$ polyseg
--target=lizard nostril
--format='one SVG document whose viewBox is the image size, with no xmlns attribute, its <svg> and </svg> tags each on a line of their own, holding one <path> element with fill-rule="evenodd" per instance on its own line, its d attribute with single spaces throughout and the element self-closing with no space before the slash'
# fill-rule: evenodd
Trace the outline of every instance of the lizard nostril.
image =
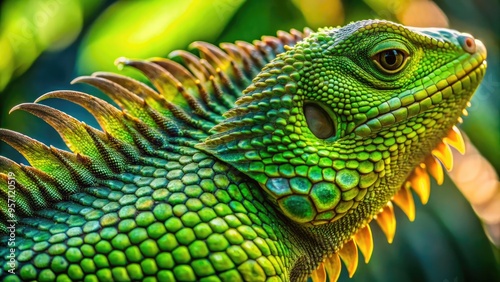
<svg viewBox="0 0 500 282">
<path fill-rule="evenodd" d="M 459 41 L 461 45 L 464 50 L 465 51 L 472 54 L 476 52 L 476 45 L 475 40 L 472 36 L 466 35 L 459 37 Z"/>
</svg>

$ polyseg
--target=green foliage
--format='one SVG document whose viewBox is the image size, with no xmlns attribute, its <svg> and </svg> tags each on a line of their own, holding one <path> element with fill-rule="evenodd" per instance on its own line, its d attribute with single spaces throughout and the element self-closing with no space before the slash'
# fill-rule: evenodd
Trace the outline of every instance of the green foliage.
<svg viewBox="0 0 500 282">
<path fill-rule="evenodd" d="M 118 1 L 109 6 L 96 20 L 90 28 L 80 46 L 77 68 L 80 74 L 86 74 L 96 71 L 117 71 L 113 63 L 118 54 L 131 58 L 146 58 L 156 56 L 166 56 L 170 51 L 178 49 L 186 49 L 189 44 L 194 41 L 214 41 L 244 1 L 206 1 L 202 0 L 180 1 L 172 1 L 157 0 L 153 1 Z"/>
</svg>

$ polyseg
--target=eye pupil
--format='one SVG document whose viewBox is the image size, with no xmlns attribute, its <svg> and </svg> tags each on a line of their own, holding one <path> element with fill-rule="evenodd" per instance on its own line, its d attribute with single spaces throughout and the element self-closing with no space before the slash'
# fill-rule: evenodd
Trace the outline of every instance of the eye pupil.
<svg viewBox="0 0 500 282">
<path fill-rule="evenodd" d="M 314 103 L 306 103 L 303 110 L 309 130 L 318 138 L 322 139 L 326 139 L 330 137 L 335 136 L 336 132 L 335 124 L 330 115 L 320 106 Z"/>
<path fill-rule="evenodd" d="M 397 61 L 397 56 L 398 54 L 396 50 L 391 50 L 384 52 L 384 54 L 383 54 L 385 62 L 389 65 L 394 65 Z"/>
</svg>

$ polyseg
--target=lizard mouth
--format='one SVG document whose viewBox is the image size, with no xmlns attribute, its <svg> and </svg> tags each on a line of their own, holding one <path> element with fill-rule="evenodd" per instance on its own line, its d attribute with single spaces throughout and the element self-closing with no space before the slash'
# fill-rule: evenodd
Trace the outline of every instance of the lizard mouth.
<svg viewBox="0 0 500 282">
<path fill-rule="evenodd" d="M 466 54 L 444 65 L 430 75 L 425 77 L 417 82 L 418 84 L 403 92 L 397 96 L 369 110 L 366 114 L 367 120 L 353 129 L 354 133 L 359 136 L 365 137 L 425 112 L 435 107 L 452 96 L 460 95 L 465 91 L 472 91 L 478 84 L 484 75 L 486 68 L 486 52 L 483 44 L 478 40 L 479 51 L 473 54 Z M 435 73 L 441 74 L 451 73 L 456 73 L 445 77 L 441 77 Z M 451 72 L 449 68 L 453 68 Z M 468 95 L 472 96 L 472 92 Z"/>
<path fill-rule="evenodd" d="M 358 263 L 358 249 L 363 254 L 365 262 L 369 262 L 373 249 L 373 240 L 370 224 L 372 219 L 376 221 L 387 238 L 388 242 L 392 243 L 396 230 L 396 221 L 394 211 L 394 204 L 401 208 L 410 221 L 414 221 L 416 213 L 412 189 L 424 205 L 428 202 L 430 194 L 430 175 L 434 178 L 439 186 L 443 183 L 444 178 L 443 165 L 449 172 L 453 166 L 453 156 L 450 146 L 455 148 L 460 154 L 465 154 L 465 144 L 459 129 L 454 125 L 446 135 L 423 161 L 413 169 L 400 188 L 387 204 L 346 242 L 338 252 L 328 257 L 310 274 L 313 281 L 326 281 L 327 273 L 330 281 L 338 281 L 343 262 L 351 278 L 356 271 Z M 453 63 L 455 74 L 444 79 L 436 80 L 433 76 L 421 80 L 421 86 L 415 90 L 402 92 L 399 96 L 380 105 L 375 110 L 371 110 L 375 116 L 353 130 L 356 134 L 362 136 L 368 136 L 384 128 L 427 111 L 453 95 L 458 95 L 465 91 L 470 91 L 466 106 L 471 107 L 468 101 L 472 96 L 473 91 L 484 75 L 486 68 L 486 51 L 483 44 L 476 40 L 480 49 L 475 53 Z M 442 71 L 449 69 L 449 65 L 442 67 Z M 462 117 L 458 117 L 458 122 L 462 121 Z M 465 108 L 462 114 L 466 115 Z"/>
</svg>

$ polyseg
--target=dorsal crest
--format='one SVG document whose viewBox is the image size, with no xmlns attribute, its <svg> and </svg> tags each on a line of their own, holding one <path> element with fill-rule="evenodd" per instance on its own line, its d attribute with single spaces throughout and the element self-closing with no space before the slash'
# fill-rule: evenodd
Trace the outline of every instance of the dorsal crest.
<svg viewBox="0 0 500 282">
<path fill-rule="evenodd" d="M 99 72 L 75 79 L 72 83 L 86 83 L 98 88 L 118 104 L 118 108 L 100 99 L 78 91 L 56 91 L 45 94 L 32 103 L 18 105 L 12 110 L 24 110 L 39 117 L 55 128 L 72 152 L 65 151 L 50 147 L 19 133 L 0 128 L 0 139 L 15 148 L 27 159 L 31 166 L 20 165 L 4 157 L 0 157 L 1 194 L 7 199 L 9 176 L 3 172 L 10 171 L 16 175 L 19 187 L 17 194 L 21 207 L 17 217 L 33 214 L 35 210 L 48 207 L 50 203 L 62 200 L 86 187 L 98 185 L 123 171 L 127 164 L 144 165 L 151 159 L 164 157 L 165 152 L 182 153 L 193 149 L 194 145 L 212 134 L 210 130 L 224 119 L 223 114 L 231 108 L 251 81 L 267 63 L 285 50 L 285 46 L 292 46 L 311 32 L 307 29 L 303 31 L 278 32 L 277 37 L 266 36 L 252 44 L 244 42 L 222 43 L 219 48 L 206 42 L 194 42 L 191 47 L 199 51 L 200 57 L 185 51 L 175 51 L 170 54 L 170 59 L 154 58 L 147 60 L 118 59 L 117 64 L 138 69 L 147 77 L 153 87 L 130 78 L 116 74 Z M 96 129 L 56 109 L 40 104 L 43 100 L 52 98 L 64 99 L 79 105 L 91 113 L 102 128 Z M 0 229 L 5 231 L 4 221 L 9 217 L 7 208 L 2 208 Z M 3 201 L 1 207 L 6 207 L 7 202 Z"/>
</svg>

